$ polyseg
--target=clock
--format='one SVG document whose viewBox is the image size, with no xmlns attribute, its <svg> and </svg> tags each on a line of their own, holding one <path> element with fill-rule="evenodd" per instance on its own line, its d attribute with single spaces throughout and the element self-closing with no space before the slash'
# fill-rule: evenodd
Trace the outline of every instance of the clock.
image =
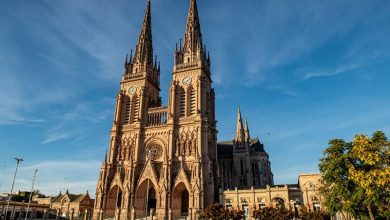
<svg viewBox="0 0 390 220">
<path fill-rule="evenodd" d="M 130 87 L 132 88 L 129 88 L 128 92 L 130 92 L 128 93 L 132 95 L 136 93 L 137 89 L 135 87 Z"/>
<path fill-rule="evenodd" d="M 190 77 L 185 77 L 182 82 L 184 83 L 182 84 L 189 85 L 192 83 L 192 78 Z"/>
</svg>

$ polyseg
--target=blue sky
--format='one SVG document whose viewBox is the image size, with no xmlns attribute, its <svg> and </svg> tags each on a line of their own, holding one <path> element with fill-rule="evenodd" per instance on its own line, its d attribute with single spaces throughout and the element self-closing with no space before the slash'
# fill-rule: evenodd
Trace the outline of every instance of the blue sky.
<svg viewBox="0 0 390 220">
<path fill-rule="evenodd" d="M 382 130 L 390 136 L 390 1 L 345 1 L 280 0 L 214 1 L 198 0 L 198 4 L 204 41 L 211 52 L 212 64 L 212 76 L 216 93 L 216 100 L 219 140 L 232 140 L 235 131 L 238 104 L 244 117 L 248 119 L 252 136 L 259 136 L 269 154 L 276 184 L 295 183 L 299 173 L 317 172 L 318 160 L 330 139 L 337 138 L 351 140 L 356 133 L 370 134 L 376 130 Z M 76 193 L 88 191 L 94 192 L 100 166 L 108 145 L 108 134 L 113 120 L 114 100 L 117 93 L 125 55 L 135 46 L 143 17 L 145 1 L 125 0 L 68 0 L 30 0 L 20 1 L 4 0 L 0 10 L 0 192 L 9 191 L 15 166 L 14 157 L 24 157 L 17 178 L 15 189 L 29 190 L 34 169 L 38 169 L 37 186 L 43 193 L 54 194 L 67 188 Z M 152 0 L 152 16 L 154 49 L 161 62 L 161 79 L 163 103 L 167 103 L 167 89 L 171 76 L 175 43 L 183 37 L 188 7 L 188 0 Z"/>
</svg>

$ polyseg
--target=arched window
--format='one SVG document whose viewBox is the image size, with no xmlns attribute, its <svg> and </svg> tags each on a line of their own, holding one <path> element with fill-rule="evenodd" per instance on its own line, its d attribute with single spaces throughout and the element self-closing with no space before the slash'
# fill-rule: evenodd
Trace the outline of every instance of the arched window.
<svg viewBox="0 0 390 220">
<path fill-rule="evenodd" d="M 180 117 L 185 117 L 186 105 L 186 95 L 184 89 L 182 89 L 180 95 Z"/>
<path fill-rule="evenodd" d="M 192 88 L 190 94 L 190 113 L 191 115 L 195 115 L 196 113 L 196 96 L 195 89 Z"/>
<path fill-rule="evenodd" d="M 129 97 L 126 102 L 125 108 L 124 123 L 127 124 L 129 123 L 130 119 L 130 113 L 131 101 Z"/>
<path fill-rule="evenodd" d="M 137 121 L 139 117 L 139 107 L 140 105 L 138 96 L 134 97 L 134 121 Z"/>
</svg>

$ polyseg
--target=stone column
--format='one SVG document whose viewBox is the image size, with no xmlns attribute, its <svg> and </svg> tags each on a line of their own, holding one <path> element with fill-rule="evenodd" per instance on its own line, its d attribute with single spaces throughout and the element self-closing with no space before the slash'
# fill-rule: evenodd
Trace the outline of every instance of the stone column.
<svg viewBox="0 0 390 220">
<path fill-rule="evenodd" d="M 168 212 L 168 220 L 173 220 L 172 216 L 173 217 L 172 215 L 173 213 L 172 214 L 172 209 L 169 209 Z"/>
<path fill-rule="evenodd" d="M 88 212 L 87 208 L 84 212 L 84 220 L 87 220 L 88 218 Z"/>
<path fill-rule="evenodd" d="M 58 209 L 57 208 L 56 216 L 56 220 L 58 220 L 60 210 Z"/>
<path fill-rule="evenodd" d="M 135 220 L 135 213 L 136 215 L 135 209 L 136 208 L 132 207 L 131 212 L 131 220 Z"/>
<path fill-rule="evenodd" d="M 74 218 L 74 209 L 71 209 L 71 212 L 69 220 L 73 220 Z"/>
<path fill-rule="evenodd" d="M 154 220 L 154 209 L 152 209 L 154 208 L 150 209 L 150 220 Z"/>
<path fill-rule="evenodd" d="M 99 220 L 103 220 L 104 218 L 104 210 L 100 210 L 99 216 Z"/>
<path fill-rule="evenodd" d="M 189 208 L 188 211 L 188 215 L 187 220 L 192 220 L 192 208 Z"/>
</svg>

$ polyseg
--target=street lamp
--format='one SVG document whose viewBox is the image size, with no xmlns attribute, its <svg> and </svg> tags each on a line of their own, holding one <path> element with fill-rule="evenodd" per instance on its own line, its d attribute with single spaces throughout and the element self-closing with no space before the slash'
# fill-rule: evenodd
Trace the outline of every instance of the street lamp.
<svg viewBox="0 0 390 220">
<path fill-rule="evenodd" d="M 27 220 L 29 209 L 30 205 L 33 192 L 34 185 L 35 183 L 36 175 L 38 171 L 38 170 L 37 168 L 34 172 L 32 185 L 29 197 L 29 200 L 26 213 L 25 220 Z"/>
<path fill-rule="evenodd" d="M 15 172 L 13 180 L 10 195 L 9 193 L 8 198 L 7 205 L 5 211 L 5 217 L 7 220 L 8 210 L 9 206 L 11 197 L 10 197 L 12 194 L 14 186 L 15 180 L 17 174 L 19 163 L 23 161 L 23 159 L 19 158 L 13 158 L 15 159 L 17 163 Z"/>
<path fill-rule="evenodd" d="M 295 199 L 294 210 L 295 214 L 294 212 L 295 216 L 295 219 L 298 219 L 299 215 L 298 211 L 299 212 L 300 199 L 298 197 L 296 198 Z"/>
</svg>

